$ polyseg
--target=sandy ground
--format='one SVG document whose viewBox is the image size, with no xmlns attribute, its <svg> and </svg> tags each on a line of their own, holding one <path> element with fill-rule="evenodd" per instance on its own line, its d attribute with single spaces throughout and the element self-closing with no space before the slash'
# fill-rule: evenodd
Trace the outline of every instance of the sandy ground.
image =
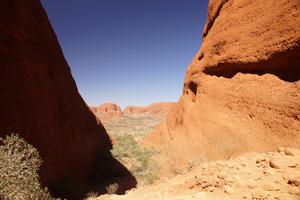
<svg viewBox="0 0 300 200">
<path fill-rule="evenodd" d="M 140 187 L 130 191 L 125 195 L 103 195 L 96 198 L 91 198 L 88 200 L 116 200 L 120 199 L 139 200 L 143 199 L 148 200 L 189 200 L 193 199 L 214 200 L 231 200 L 240 199 L 263 200 L 300 200 L 300 149 L 290 148 L 279 148 L 278 152 L 258 153 L 247 153 L 237 158 L 224 161 L 217 161 L 206 163 L 185 174 L 177 176 L 171 179 L 162 180 L 157 184 L 146 187 Z"/>
</svg>

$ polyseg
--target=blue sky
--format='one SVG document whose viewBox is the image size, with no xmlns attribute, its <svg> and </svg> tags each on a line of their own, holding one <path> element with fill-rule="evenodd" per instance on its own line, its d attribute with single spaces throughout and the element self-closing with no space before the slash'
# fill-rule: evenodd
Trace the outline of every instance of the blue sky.
<svg viewBox="0 0 300 200">
<path fill-rule="evenodd" d="M 208 0 L 41 0 L 51 22 L 70 67 L 80 93 L 86 102 L 90 105 L 96 105 L 106 102 L 115 102 L 123 108 L 128 105 L 145 105 L 160 101 L 177 101 L 181 94 L 186 68 L 201 45 L 201 36 L 206 16 Z"/>
</svg>

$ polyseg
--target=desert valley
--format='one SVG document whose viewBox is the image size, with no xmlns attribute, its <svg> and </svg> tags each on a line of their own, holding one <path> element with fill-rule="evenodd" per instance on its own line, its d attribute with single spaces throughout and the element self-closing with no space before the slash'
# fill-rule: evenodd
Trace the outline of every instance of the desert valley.
<svg viewBox="0 0 300 200">
<path fill-rule="evenodd" d="M 113 102 L 88 105 L 81 96 L 71 72 L 72 67 L 67 62 L 47 14 L 39 0 L 5 0 L 0 7 L 0 140 L 0 200 L 73 199 L 104 200 L 108 199 L 141 200 L 199 200 L 300 200 L 300 0 L 209 0 L 206 20 L 202 35 L 202 44 L 196 55 L 190 55 L 191 63 L 187 66 L 181 95 L 177 102 L 153 102 L 149 105 L 141 106 L 130 105 L 123 109 Z"/>
</svg>

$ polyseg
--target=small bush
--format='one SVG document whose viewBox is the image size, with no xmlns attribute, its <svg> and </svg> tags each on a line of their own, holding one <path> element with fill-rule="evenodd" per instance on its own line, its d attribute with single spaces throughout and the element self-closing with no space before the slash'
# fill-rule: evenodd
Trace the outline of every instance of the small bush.
<svg viewBox="0 0 300 200">
<path fill-rule="evenodd" d="M 87 200 L 91 198 L 95 198 L 99 196 L 99 193 L 97 192 L 91 191 L 93 192 L 90 192 L 86 194 L 86 198 L 83 200 Z"/>
<path fill-rule="evenodd" d="M 53 199 L 50 195 L 46 188 L 42 189 L 39 181 L 39 177 L 37 172 L 42 163 L 42 161 L 37 150 L 31 145 L 17 135 L 13 134 L 4 139 L 0 138 L 0 199 L 9 200 L 35 200 L 39 199 L 48 200 Z"/>
<path fill-rule="evenodd" d="M 106 188 L 108 194 L 116 194 L 119 188 L 119 185 L 116 183 L 112 183 L 114 184 L 111 184 L 108 186 Z"/>
</svg>

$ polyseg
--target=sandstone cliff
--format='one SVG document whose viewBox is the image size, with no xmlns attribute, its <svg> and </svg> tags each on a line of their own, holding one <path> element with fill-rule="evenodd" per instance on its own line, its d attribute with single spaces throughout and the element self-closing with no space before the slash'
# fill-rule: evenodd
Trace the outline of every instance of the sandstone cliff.
<svg viewBox="0 0 300 200">
<path fill-rule="evenodd" d="M 175 108 L 176 104 L 177 103 L 171 102 L 159 102 L 157 103 L 153 103 L 147 106 L 127 106 L 124 110 L 124 114 L 130 115 L 135 114 L 146 114 L 155 115 L 159 116 L 164 117 L 173 109 Z"/>
<path fill-rule="evenodd" d="M 18 133 L 28 142 L 35 146 L 39 151 L 41 156 L 44 161 L 40 173 L 42 182 L 51 188 L 58 187 L 57 183 L 62 181 L 83 183 L 87 181 L 94 166 L 96 156 L 101 169 L 100 178 L 107 181 L 117 171 L 124 174 L 126 170 L 112 158 L 109 152 L 111 148 L 111 143 L 105 130 L 89 109 L 79 94 L 67 63 L 64 57 L 56 37 L 48 20 L 46 14 L 38 0 L 10 0 L 1 2 L 0 33 L 0 106 L 0 137 L 12 133 Z"/>
<path fill-rule="evenodd" d="M 113 119 L 118 118 L 123 116 L 123 113 L 121 109 L 117 104 L 113 103 L 104 103 L 100 105 L 95 107 L 90 107 L 94 114 L 102 121 L 109 121 Z"/>
<path fill-rule="evenodd" d="M 162 153 L 158 158 L 165 169 L 186 166 L 188 162 L 196 163 L 216 159 L 226 159 L 250 150 L 261 151 L 274 149 L 275 147 L 288 145 L 295 146 L 300 146 L 300 13 L 300 4 L 298 0 L 261 1 L 239 0 L 210 0 L 208 7 L 208 15 L 203 34 L 202 46 L 187 70 L 184 84 L 183 93 L 176 108 L 163 124 L 158 127 L 145 141 L 146 144 L 161 149 Z"/>
</svg>

